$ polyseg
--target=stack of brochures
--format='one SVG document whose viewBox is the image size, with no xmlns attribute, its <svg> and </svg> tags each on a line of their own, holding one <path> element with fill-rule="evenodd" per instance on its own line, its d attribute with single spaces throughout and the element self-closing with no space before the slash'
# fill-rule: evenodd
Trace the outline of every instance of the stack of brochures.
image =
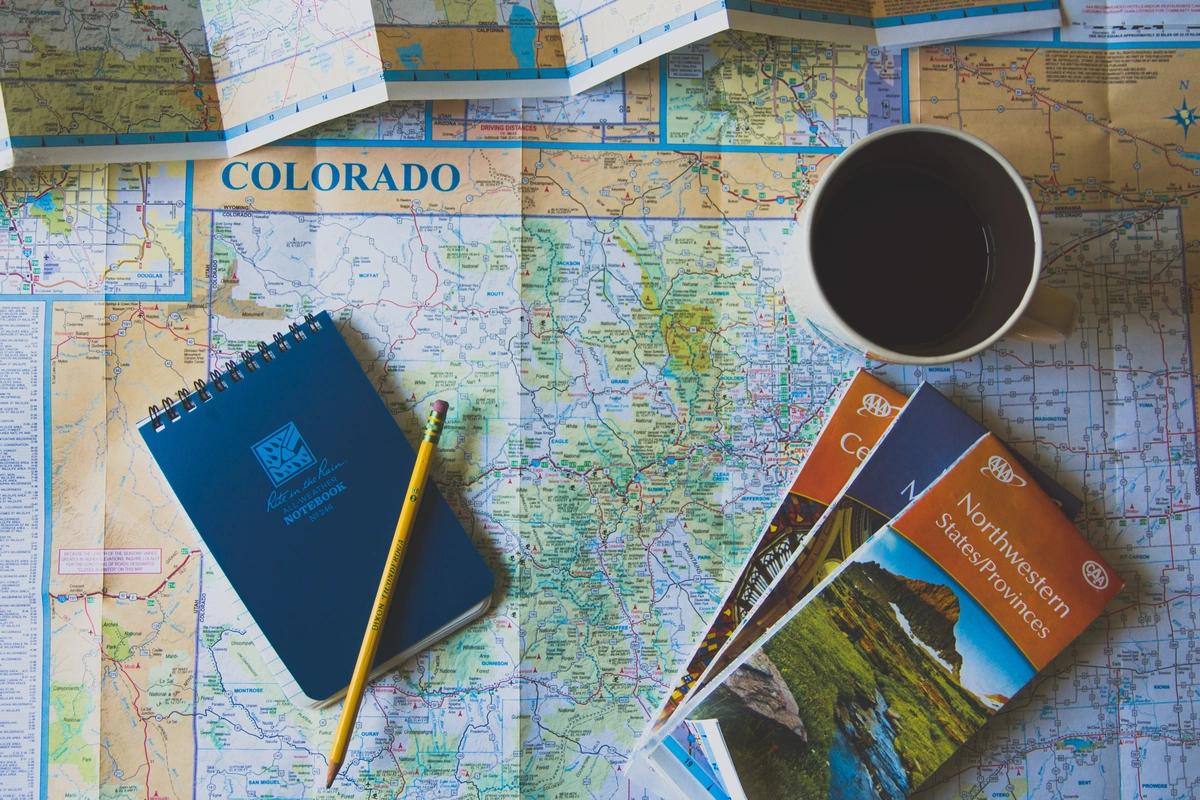
<svg viewBox="0 0 1200 800">
<path fill-rule="evenodd" d="M 793 482 L 671 693 L 642 738 L 630 767 L 630 778 L 667 798 L 903 798 L 915 791 L 975 732 L 1092 622 L 1124 584 L 1072 524 L 1081 501 L 1008 450 L 1004 444 L 926 383 L 909 398 L 862 372 L 846 387 Z"/>
</svg>

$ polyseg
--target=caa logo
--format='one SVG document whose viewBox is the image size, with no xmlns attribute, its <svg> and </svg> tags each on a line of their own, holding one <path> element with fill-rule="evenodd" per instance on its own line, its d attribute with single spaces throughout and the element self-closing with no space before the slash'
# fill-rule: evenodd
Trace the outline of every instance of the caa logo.
<svg viewBox="0 0 1200 800">
<path fill-rule="evenodd" d="M 315 464 L 315 458 L 293 422 L 288 423 L 251 447 L 258 461 L 276 488 Z"/>
<path fill-rule="evenodd" d="M 881 418 L 885 418 L 891 416 L 896 410 L 887 399 L 880 395 L 875 393 L 869 393 L 862 398 L 862 406 L 856 413 L 861 416 L 868 414 Z"/>
<path fill-rule="evenodd" d="M 1109 577 L 1107 571 L 1103 565 L 1094 560 L 1087 560 L 1082 566 L 1082 570 L 1083 576 L 1089 585 L 1098 591 L 1103 590 L 1109 585 Z"/>
<path fill-rule="evenodd" d="M 1017 474 L 1007 460 L 998 455 L 992 455 L 985 466 L 981 467 L 980 473 L 990 475 L 1002 483 L 1022 487 L 1026 485 L 1026 480 Z"/>
</svg>

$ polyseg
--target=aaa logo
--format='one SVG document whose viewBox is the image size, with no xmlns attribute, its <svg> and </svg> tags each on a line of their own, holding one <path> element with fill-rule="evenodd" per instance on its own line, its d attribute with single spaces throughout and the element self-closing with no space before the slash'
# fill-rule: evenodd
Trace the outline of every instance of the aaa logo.
<svg viewBox="0 0 1200 800">
<path fill-rule="evenodd" d="M 992 455 L 985 466 L 981 467 L 980 473 L 990 475 L 1002 483 L 1022 487 L 1026 485 L 1026 480 L 1017 474 L 1009 462 L 1000 455 Z"/>
<path fill-rule="evenodd" d="M 293 422 L 289 422 L 251 447 L 258 461 L 276 488 L 292 478 L 315 464 L 315 458 Z"/>
<path fill-rule="evenodd" d="M 886 398 L 876 393 L 868 393 L 862 399 L 862 405 L 857 414 L 860 416 L 868 414 L 881 418 L 885 418 L 889 416 L 896 410 Z"/>
<path fill-rule="evenodd" d="M 1082 564 L 1082 570 L 1083 576 L 1090 586 L 1099 591 L 1105 589 L 1109 583 L 1109 577 L 1107 571 L 1103 565 L 1094 560 L 1088 560 Z"/>
</svg>

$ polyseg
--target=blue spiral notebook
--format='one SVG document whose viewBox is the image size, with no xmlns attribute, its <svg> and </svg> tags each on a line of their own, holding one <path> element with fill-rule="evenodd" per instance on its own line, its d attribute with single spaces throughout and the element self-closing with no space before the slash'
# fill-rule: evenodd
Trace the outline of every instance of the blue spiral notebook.
<svg viewBox="0 0 1200 800">
<path fill-rule="evenodd" d="M 162 401 L 138 427 L 145 442 L 207 547 L 268 641 L 267 659 L 278 658 L 303 697 L 313 704 L 331 703 L 343 694 L 352 673 L 415 458 L 414 451 L 326 312 L 294 325 L 220 371 Z M 494 577 L 431 478 L 403 566 L 373 671 L 380 674 L 485 612 L 490 604 Z"/>
</svg>

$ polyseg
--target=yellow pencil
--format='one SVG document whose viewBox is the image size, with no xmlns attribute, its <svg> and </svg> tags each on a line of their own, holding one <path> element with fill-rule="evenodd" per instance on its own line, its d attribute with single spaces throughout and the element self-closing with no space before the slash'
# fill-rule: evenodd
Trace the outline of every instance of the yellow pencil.
<svg viewBox="0 0 1200 800">
<path fill-rule="evenodd" d="M 367 681 L 375 656 L 380 636 L 386 620 L 396 578 L 399 572 L 424 491 L 431 461 L 443 428 L 448 408 L 448 402 L 437 400 L 429 415 L 423 439 L 418 450 L 411 478 L 395 531 L 367 627 L 348 689 L 341 717 L 334 736 L 326 778 L 326 788 L 331 786 L 343 763 Z"/>
</svg>

